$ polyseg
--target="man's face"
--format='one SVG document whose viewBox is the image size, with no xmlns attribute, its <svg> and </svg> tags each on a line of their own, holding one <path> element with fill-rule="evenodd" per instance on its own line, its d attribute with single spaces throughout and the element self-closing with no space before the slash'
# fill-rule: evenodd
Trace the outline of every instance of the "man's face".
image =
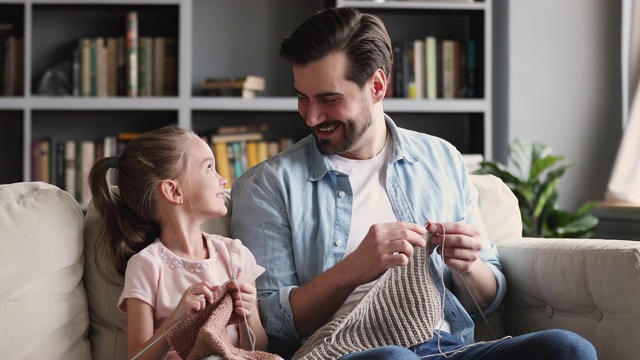
<svg viewBox="0 0 640 360">
<path fill-rule="evenodd" d="M 354 82 L 348 81 L 345 77 L 348 65 L 348 61 L 345 55 L 341 52 L 330 54 L 319 60 L 310 63 L 304 66 L 293 65 L 294 81 L 294 87 L 298 95 L 298 110 L 315 136 L 319 150 L 326 155 L 339 154 L 348 158 L 357 158 L 356 153 L 364 147 L 369 146 L 370 129 L 372 122 L 372 100 L 367 91 L 367 84 L 361 90 Z"/>
</svg>

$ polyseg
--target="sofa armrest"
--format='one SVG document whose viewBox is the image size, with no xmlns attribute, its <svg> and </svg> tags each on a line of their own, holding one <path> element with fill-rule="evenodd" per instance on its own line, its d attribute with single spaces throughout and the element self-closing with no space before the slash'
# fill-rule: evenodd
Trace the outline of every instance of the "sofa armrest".
<svg viewBox="0 0 640 360">
<path fill-rule="evenodd" d="M 562 328 L 576 332 L 591 341 L 597 349 L 600 359 L 635 359 L 640 351 L 640 343 L 637 339 L 637 331 L 640 327 L 640 242 L 620 240 L 524 238 L 506 242 L 498 246 L 500 258 L 507 281 L 507 293 L 505 299 L 505 326 L 508 334 L 514 335 L 552 328 Z"/>
</svg>

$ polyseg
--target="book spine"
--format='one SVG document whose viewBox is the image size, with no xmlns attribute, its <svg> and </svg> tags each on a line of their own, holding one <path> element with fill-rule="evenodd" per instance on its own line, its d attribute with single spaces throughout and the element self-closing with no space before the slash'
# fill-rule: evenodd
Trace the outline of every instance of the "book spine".
<svg viewBox="0 0 640 360">
<path fill-rule="evenodd" d="M 74 47 L 72 54 L 72 95 L 76 97 L 80 96 L 81 78 L 80 61 L 80 51 L 79 47 Z"/>
<path fill-rule="evenodd" d="M 164 65 L 165 54 L 165 42 L 164 37 L 155 37 L 153 40 L 153 87 L 152 96 L 163 96 L 165 84 L 164 83 L 164 72 L 165 63 Z"/>
<path fill-rule="evenodd" d="M 80 61 L 81 75 L 80 79 L 81 81 L 81 96 L 86 97 L 90 96 L 91 92 L 91 72 L 90 68 L 91 56 L 91 40 L 87 38 L 80 39 L 80 43 L 81 63 Z"/>
<path fill-rule="evenodd" d="M 423 39 L 414 40 L 413 49 L 414 60 L 413 62 L 414 72 L 415 94 L 415 99 L 421 99 L 425 98 L 425 43 Z"/>
<path fill-rule="evenodd" d="M 456 87 L 455 82 L 455 56 L 454 52 L 455 46 L 454 41 L 450 40 L 445 40 L 442 44 L 442 50 L 443 66 L 442 70 L 443 86 L 443 98 L 455 98 Z"/>
<path fill-rule="evenodd" d="M 64 143 L 65 148 L 64 152 L 65 164 L 65 175 L 64 190 L 71 194 L 75 198 L 77 198 L 76 189 L 76 142 L 69 140 Z"/>
<path fill-rule="evenodd" d="M 117 96 L 117 58 L 118 54 L 117 43 L 117 38 L 111 37 L 107 39 L 107 96 L 112 97 Z"/>
<path fill-rule="evenodd" d="M 230 188 L 232 180 L 231 176 L 230 165 L 229 159 L 227 151 L 227 143 L 225 142 L 212 143 L 215 156 L 216 167 L 218 174 L 227 180 L 226 188 Z"/>
<path fill-rule="evenodd" d="M 425 49 L 426 55 L 426 83 L 427 81 L 426 90 L 426 97 L 429 99 L 437 99 L 437 42 L 436 38 L 432 36 L 428 36 L 426 39 Z"/>
<path fill-rule="evenodd" d="M 138 96 L 138 17 L 137 12 L 128 12 L 126 19 L 126 32 L 127 66 L 127 95 L 131 97 Z"/>
<path fill-rule="evenodd" d="M 90 56 L 89 65 L 89 75 L 90 87 L 89 96 L 96 97 L 98 93 L 98 45 L 99 39 L 94 38 L 90 40 L 90 45 L 89 52 Z"/>
<path fill-rule="evenodd" d="M 65 142 L 59 140 L 56 144 L 55 172 L 56 173 L 55 178 L 55 184 L 61 189 L 65 189 L 65 165 L 66 167 L 65 158 Z"/>
<path fill-rule="evenodd" d="M 177 95 L 178 88 L 177 85 L 177 63 L 178 54 L 177 43 L 175 38 L 165 38 L 164 63 L 164 90 L 163 92 L 165 96 L 173 96 Z"/>
</svg>

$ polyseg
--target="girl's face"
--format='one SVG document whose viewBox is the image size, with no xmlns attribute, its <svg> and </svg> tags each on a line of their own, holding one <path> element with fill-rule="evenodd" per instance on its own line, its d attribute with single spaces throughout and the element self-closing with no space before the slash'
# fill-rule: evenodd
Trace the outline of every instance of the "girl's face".
<svg viewBox="0 0 640 360">
<path fill-rule="evenodd" d="M 192 140 L 192 148 L 188 155 L 189 169 L 188 177 L 184 183 L 183 191 L 185 192 L 184 198 L 185 206 L 189 206 L 197 214 L 201 215 L 207 219 L 222 216 L 227 213 L 227 209 L 224 198 L 224 187 L 226 180 L 217 173 L 215 167 L 215 160 L 211 148 L 206 142 L 199 138 L 195 138 Z"/>
</svg>

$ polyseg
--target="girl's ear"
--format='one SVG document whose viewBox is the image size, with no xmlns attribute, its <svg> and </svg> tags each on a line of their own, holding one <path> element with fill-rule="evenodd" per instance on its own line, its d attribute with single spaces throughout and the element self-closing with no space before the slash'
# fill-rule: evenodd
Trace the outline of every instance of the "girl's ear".
<svg viewBox="0 0 640 360">
<path fill-rule="evenodd" d="M 163 180 L 160 186 L 160 190 L 161 196 L 171 203 L 178 205 L 183 205 L 183 199 L 182 194 L 177 182 L 173 180 Z"/>
</svg>

